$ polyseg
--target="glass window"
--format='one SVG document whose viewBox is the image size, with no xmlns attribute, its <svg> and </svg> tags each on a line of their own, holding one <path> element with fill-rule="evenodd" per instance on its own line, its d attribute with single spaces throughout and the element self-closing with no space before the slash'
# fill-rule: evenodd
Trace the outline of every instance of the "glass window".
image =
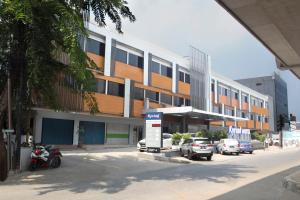
<svg viewBox="0 0 300 200">
<path fill-rule="evenodd" d="M 156 62 L 152 61 L 151 68 L 151 72 L 157 73 L 160 74 L 160 64 Z"/>
<path fill-rule="evenodd" d="M 185 99 L 185 104 L 186 106 L 190 106 L 191 104 L 190 99 Z"/>
<path fill-rule="evenodd" d="M 121 49 L 116 48 L 116 60 L 124 63 L 127 64 L 127 52 Z"/>
<path fill-rule="evenodd" d="M 184 72 L 179 71 L 179 80 L 183 82 L 184 82 Z"/>
<path fill-rule="evenodd" d="M 172 68 L 168 67 L 164 65 L 161 65 L 161 75 L 166 76 L 172 78 Z"/>
<path fill-rule="evenodd" d="M 247 103 L 248 103 L 248 97 L 246 96 L 244 96 L 244 102 Z"/>
<path fill-rule="evenodd" d="M 252 114 L 250 114 L 250 120 L 254 120 L 254 115 Z"/>
<path fill-rule="evenodd" d="M 140 100 L 144 100 L 144 90 L 141 88 L 134 88 L 134 99 Z"/>
<path fill-rule="evenodd" d="M 190 75 L 189 74 L 185 74 L 185 81 L 186 83 L 190 83 Z"/>
<path fill-rule="evenodd" d="M 174 97 L 174 102 L 175 106 L 179 107 L 184 106 L 184 98 L 178 97 Z"/>
<path fill-rule="evenodd" d="M 159 93 L 158 92 L 154 92 L 152 91 L 146 90 L 146 98 L 148 98 L 157 102 L 159 101 Z"/>
<path fill-rule="evenodd" d="M 247 118 L 245 116 L 245 112 L 242 112 L 241 117 L 243 118 Z"/>
<path fill-rule="evenodd" d="M 167 104 L 172 105 L 172 96 L 165 94 L 161 93 L 161 99 L 160 99 L 162 103 L 163 103 Z"/>
<path fill-rule="evenodd" d="M 128 64 L 134 66 L 141 68 L 143 68 L 143 57 L 142 57 L 129 53 L 129 60 Z"/>
<path fill-rule="evenodd" d="M 263 108 L 263 102 L 260 103 L 261 108 Z"/>
<path fill-rule="evenodd" d="M 257 119 L 260 123 L 261 119 L 261 116 L 259 115 L 258 114 Z"/>
<path fill-rule="evenodd" d="M 106 84 L 106 80 L 98 79 L 97 78 L 96 85 L 96 92 L 99 93 L 105 93 Z"/>
<path fill-rule="evenodd" d="M 122 84 L 117 83 L 113 82 L 110 82 L 109 80 L 108 85 L 108 94 L 110 95 L 124 97 L 124 85 Z"/>
<path fill-rule="evenodd" d="M 236 100 L 238 100 L 238 93 L 235 92 L 234 95 Z"/>
<path fill-rule="evenodd" d="M 211 92 L 214 92 L 215 91 L 214 86 L 215 88 L 215 84 L 213 82 L 211 85 Z"/>
<path fill-rule="evenodd" d="M 268 119 L 269 118 L 265 117 L 265 123 L 268 123 Z"/>
<path fill-rule="evenodd" d="M 105 44 L 101 42 L 94 40 L 90 38 L 87 38 L 86 51 L 88 52 L 95 53 L 93 54 L 104 56 L 105 54 Z"/>
<path fill-rule="evenodd" d="M 234 110 L 231 110 L 231 115 L 234 116 L 235 115 Z"/>
<path fill-rule="evenodd" d="M 228 91 L 225 87 L 224 90 L 224 96 L 228 96 Z"/>
</svg>

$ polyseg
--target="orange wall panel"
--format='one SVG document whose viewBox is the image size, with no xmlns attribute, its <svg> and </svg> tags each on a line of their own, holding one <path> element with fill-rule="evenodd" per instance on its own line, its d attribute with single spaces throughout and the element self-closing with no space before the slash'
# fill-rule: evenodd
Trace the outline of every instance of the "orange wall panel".
<svg viewBox="0 0 300 200">
<path fill-rule="evenodd" d="M 168 77 L 160 75 L 156 73 L 153 73 L 151 74 L 152 78 L 152 83 L 151 85 L 155 87 L 164 89 L 169 90 L 171 91 L 172 89 L 172 79 Z"/>
<path fill-rule="evenodd" d="M 247 103 L 242 103 L 242 110 L 247 110 L 247 112 L 249 108 L 249 104 Z"/>
<path fill-rule="evenodd" d="M 256 121 L 255 124 L 255 128 L 257 129 L 261 129 L 261 122 Z"/>
<path fill-rule="evenodd" d="M 219 126 L 223 126 L 223 121 L 213 121 L 209 123 L 211 124 L 209 125 Z"/>
<path fill-rule="evenodd" d="M 115 115 L 123 115 L 124 109 L 124 98 L 122 97 L 115 96 L 103 94 L 96 93 L 95 96 L 98 106 L 100 113 L 110 114 Z M 86 101 L 84 107 L 86 112 L 87 110 L 88 112 L 87 108 Z"/>
<path fill-rule="evenodd" d="M 252 106 L 251 108 L 252 112 L 256 113 L 260 113 L 259 110 L 259 108 L 255 106 Z"/>
<path fill-rule="evenodd" d="M 154 102 L 149 102 L 149 107 L 152 109 L 156 108 L 160 108 L 163 107 L 159 104 Z"/>
<path fill-rule="evenodd" d="M 254 121 L 252 120 L 248 120 L 247 123 L 247 127 L 251 129 L 255 128 L 254 127 Z"/>
<path fill-rule="evenodd" d="M 97 55 L 89 52 L 87 52 L 87 56 L 92 60 L 94 61 L 94 62 L 102 72 L 104 69 L 104 57 L 102 56 Z"/>
<path fill-rule="evenodd" d="M 270 128 L 269 123 L 263 123 L 263 125 L 262 129 L 265 130 L 269 130 Z"/>
<path fill-rule="evenodd" d="M 239 100 L 235 99 L 232 99 L 232 106 L 235 107 L 233 106 L 238 107 L 239 107 Z"/>
<path fill-rule="evenodd" d="M 178 93 L 188 95 L 190 95 L 190 84 L 182 82 L 183 81 L 179 81 L 178 84 Z"/>
<path fill-rule="evenodd" d="M 133 105 L 133 116 L 136 117 L 142 117 L 144 106 L 144 101 L 140 100 L 134 100 Z"/>
<path fill-rule="evenodd" d="M 264 108 L 261 108 L 260 111 L 261 114 L 267 116 L 269 115 L 269 113 L 268 109 Z"/>
<path fill-rule="evenodd" d="M 143 70 L 137 67 L 132 66 L 121 62 L 116 61 L 115 64 L 115 76 L 119 77 L 128 78 L 132 80 L 134 80 L 138 82 L 143 82 Z"/>
<path fill-rule="evenodd" d="M 219 99 L 220 103 L 222 103 L 226 105 L 230 105 L 228 106 L 232 105 L 230 103 L 230 98 L 226 96 L 220 95 L 219 94 Z"/>
<path fill-rule="evenodd" d="M 247 122 L 245 121 L 238 121 L 237 124 L 238 127 L 246 128 L 247 126 Z"/>
<path fill-rule="evenodd" d="M 231 121 L 227 121 L 226 120 L 225 125 L 229 127 L 230 126 L 234 126 L 235 124 L 235 122 Z"/>
</svg>

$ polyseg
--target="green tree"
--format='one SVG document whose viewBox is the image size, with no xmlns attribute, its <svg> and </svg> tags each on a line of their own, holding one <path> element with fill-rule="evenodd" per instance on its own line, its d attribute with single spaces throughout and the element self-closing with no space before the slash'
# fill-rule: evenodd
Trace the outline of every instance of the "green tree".
<svg viewBox="0 0 300 200">
<path fill-rule="evenodd" d="M 84 23 L 85 16 L 89 16 L 89 13 L 93 13 L 95 17 L 95 21 L 101 26 L 105 26 L 107 17 L 114 23 L 117 31 L 122 33 L 122 18 L 128 18 L 131 22 L 135 21 L 135 17 L 127 6 L 127 2 L 123 0 L 0 0 L 0 88 L 2 92 L 6 82 L 8 71 L 11 75 L 13 96 L 17 146 L 16 155 L 19 161 L 20 143 L 20 134 L 24 125 L 24 121 L 31 106 L 31 95 L 34 91 L 44 103 L 52 108 L 59 108 L 56 98 L 56 94 L 54 88 L 54 84 L 58 73 L 62 73 L 72 76 L 79 87 L 74 90 L 83 91 L 89 91 L 94 83 L 94 78 L 91 72 L 85 67 L 95 65 L 86 55 L 80 47 L 79 40 L 79 36 L 87 36 L 87 32 Z M 89 101 L 90 111 L 97 112 L 98 108 L 92 93 L 84 93 L 85 99 Z M 68 58 L 68 63 L 58 62 L 57 55 L 63 52 Z M 0 113 L 4 112 L 5 108 L 1 108 Z"/>
</svg>

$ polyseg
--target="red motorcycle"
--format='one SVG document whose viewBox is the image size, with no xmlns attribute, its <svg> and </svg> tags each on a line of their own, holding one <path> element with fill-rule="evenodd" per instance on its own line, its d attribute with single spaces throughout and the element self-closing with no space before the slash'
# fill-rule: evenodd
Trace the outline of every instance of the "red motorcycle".
<svg viewBox="0 0 300 200">
<path fill-rule="evenodd" d="M 30 170 L 33 171 L 37 169 L 38 168 L 56 168 L 60 167 L 61 163 L 61 159 L 62 155 L 59 149 L 58 148 L 54 148 L 51 146 L 44 146 L 40 145 L 42 146 L 35 146 L 32 151 L 31 155 L 31 159 Z"/>
</svg>

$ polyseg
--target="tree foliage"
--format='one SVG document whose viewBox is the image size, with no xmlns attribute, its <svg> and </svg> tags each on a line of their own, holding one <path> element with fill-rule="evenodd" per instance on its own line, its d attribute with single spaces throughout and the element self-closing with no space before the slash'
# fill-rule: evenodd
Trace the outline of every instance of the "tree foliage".
<svg viewBox="0 0 300 200">
<path fill-rule="evenodd" d="M 111 19 L 115 25 L 118 32 L 122 33 L 122 27 L 121 18 L 127 18 L 132 22 L 136 20 L 128 7 L 126 1 L 122 0 L 0 0 L 0 91 L 2 92 L 7 79 L 8 72 L 10 72 L 12 83 L 12 90 L 14 107 L 15 125 L 17 136 L 17 152 L 19 152 L 20 133 L 24 124 L 22 119 L 30 109 L 31 103 L 31 96 L 33 93 L 38 96 L 46 104 L 52 108 L 59 108 L 54 87 L 57 80 L 57 74 L 62 73 L 73 77 L 76 84 L 81 87 L 74 88 L 79 91 L 89 91 L 94 83 L 94 78 L 92 73 L 86 67 L 95 65 L 82 50 L 79 43 L 79 37 L 87 35 L 84 22 L 85 16 L 94 16 L 96 22 L 101 26 L 105 26 L 107 18 Z M 86 92 L 84 98 L 89 101 L 90 110 L 95 113 L 98 109 L 93 93 Z M 58 61 L 56 54 L 62 52 L 66 54 L 68 58 L 68 64 Z"/>
</svg>

